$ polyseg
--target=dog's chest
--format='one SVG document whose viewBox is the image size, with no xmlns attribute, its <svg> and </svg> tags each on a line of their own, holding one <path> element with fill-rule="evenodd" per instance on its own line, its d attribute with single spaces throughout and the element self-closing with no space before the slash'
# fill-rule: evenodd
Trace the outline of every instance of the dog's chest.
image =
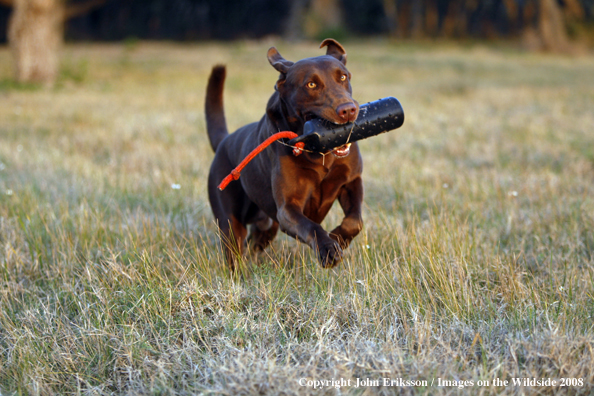
<svg viewBox="0 0 594 396">
<path fill-rule="evenodd" d="M 344 170 L 332 170 L 332 169 L 324 174 L 320 174 L 320 179 L 316 186 L 313 188 L 306 202 L 304 209 L 304 214 L 310 219 L 319 223 L 323 220 L 329 211 L 344 185 L 349 181 L 348 178 L 349 174 L 344 172 Z"/>
</svg>

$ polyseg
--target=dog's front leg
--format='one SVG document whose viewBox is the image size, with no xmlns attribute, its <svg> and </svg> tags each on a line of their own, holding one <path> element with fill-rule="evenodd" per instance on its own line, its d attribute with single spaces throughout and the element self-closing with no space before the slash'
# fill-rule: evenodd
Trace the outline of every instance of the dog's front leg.
<svg viewBox="0 0 594 396">
<path fill-rule="evenodd" d="M 283 205 L 278 209 L 277 216 L 281 230 L 291 236 L 307 244 L 313 249 L 318 252 L 319 259 L 322 267 L 333 267 L 341 261 L 343 256 L 342 250 L 338 242 L 331 238 L 327 232 L 318 224 L 307 218 L 303 213 L 303 206 L 293 203 L 288 203 Z"/>
<path fill-rule="evenodd" d="M 355 236 L 359 233 L 363 226 L 362 215 L 363 187 L 362 179 L 359 177 L 342 187 L 338 197 L 339 202 L 344 212 L 345 216 L 340 225 L 330 232 L 330 237 L 338 241 L 343 249 L 347 247 Z"/>
</svg>

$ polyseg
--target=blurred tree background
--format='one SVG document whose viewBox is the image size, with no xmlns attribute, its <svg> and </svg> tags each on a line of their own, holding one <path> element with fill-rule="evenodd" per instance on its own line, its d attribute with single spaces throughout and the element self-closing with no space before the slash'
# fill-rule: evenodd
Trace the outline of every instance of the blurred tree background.
<svg viewBox="0 0 594 396">
<path fill-rule="evenodd" d="M 17 80 L 51 82 L 55 77 L 55 67 L 35 73 L 19 63 L 19 57 L 31 63 L 29 54 L 47 52 L 37 64 L 50 65 L 57 63 L 52 58 L 64 39 L 72 41 L 114 41 L 126 39 L 180 40 L 227 40 L 264 37 L 273 35 L 291 39 L 319 39 L 330 36 L 339 39 L 374 35 L 402 39 L 455 39 L 516 40 L 528 49 L 558 52 L 573 52 L 577 41 L 582 47 L 594 44 L 594 0 L 287 0 L 14 0 L 0 0 L 0 42 L 9 42 L 15 58 L 15 75 Z M 30 44 L 29 53 L 22 48 Z"/>
<path fill-rule="evenodd" d="M 539 31 L 540 20 L 561 18 L 569 39 L 589 35 L 589 30 L 594 28 L 594 0 L 329 0 L 110 0 L 66 20 L 65 32 L 67 40 L 120 40 L 129 38 L 148 39 L 189 40 L 259 38 L 270 35 L 284 36 L 290 38 L 321 38 L 330 32 L 340 35 L 388 35 L 399 38 L 443 38 L 512 39 L 521 38 L 529 30 Z M 8 22 L 12 3 L 20 0 L 0 0 L 0 42 L 6 42 Z M 90 0 L 69 1 L 68 5 L 85 4 Z"/>
</svg>

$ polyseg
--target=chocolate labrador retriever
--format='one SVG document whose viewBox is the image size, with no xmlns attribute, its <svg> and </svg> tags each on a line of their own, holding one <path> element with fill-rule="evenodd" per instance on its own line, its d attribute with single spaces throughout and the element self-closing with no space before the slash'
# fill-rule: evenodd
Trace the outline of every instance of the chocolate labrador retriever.
<svg viewBox="0 0 594 396">
<path fill-rule="evenodd" d="M 210 170 L 208 184 L 209 200 L 220 230 L 228 263 L 233 271 L 237 257 L 243 253 L 246 237 L 255 250 L 261 250 L 271 243 L 279 228 L 290 236 L 306 243 L 317 252 L 322 267 L 333 267 L 342 260 L 343 251 L 362 228 L 361 206 L 363 197 L 362 160 L 356 143 L 340 147 L 329 153 L 304 153 L 295 157 L 291 148 L 279 142 L 274 143 L 245 167 L 239 180 L 233 182 L 222 192 L 216 187 L 253 149 L 273 134 L 280 131 L 292 131 L 299 135 L 303 133 L 303 124 L 316 116 L 340 125 L 353 121 L 358 117 L 359 105 L 352 97 L 351 74 L 346 67 L 346 53 L 342 45 L 332 39 L 325 39 L 319 48 L 327 47 L 326 55 L 308 58 L 295 62 L 284 59 L 275 47 L 269 48 L 267 56 L 270 63 L 280 74 L 274 92 L 268 102 L 265 115 L 257 122 L 249 124 L 230 134 L 227 130 L 223 106 L 223 89 L 226 72 L 225 66 L 214 66 L 208 82 L 205 107 L 208 134 L 215 156 Z M 340 225 L 329 233 L 320 225 L 337 198 L 345 215 Z"/>
</svg>

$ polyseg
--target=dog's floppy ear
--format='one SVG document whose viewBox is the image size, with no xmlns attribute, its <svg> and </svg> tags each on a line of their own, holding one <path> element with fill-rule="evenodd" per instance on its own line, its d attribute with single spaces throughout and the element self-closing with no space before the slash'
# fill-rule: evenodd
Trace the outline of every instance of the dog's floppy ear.
<svg viewBox="0 0 594 396">
<path fill-rule="evenodd" d="M 283 58 L 275 47 L 271 47 L 268 51 L 267 56 L 270 63 L 276 70 L 283 74 L 287 74 L 288 70 L 294 63 Z"/>
<path fill-rule="evenodd" d="M 346 65 L 347 56 L 345 50 L 339 42 L 331 38 L 327 38 L 321 43 L 320 48 L 327 46 L 327 51 L 326 55 L 333 56 L 345 65 Z"/>
</svg>

